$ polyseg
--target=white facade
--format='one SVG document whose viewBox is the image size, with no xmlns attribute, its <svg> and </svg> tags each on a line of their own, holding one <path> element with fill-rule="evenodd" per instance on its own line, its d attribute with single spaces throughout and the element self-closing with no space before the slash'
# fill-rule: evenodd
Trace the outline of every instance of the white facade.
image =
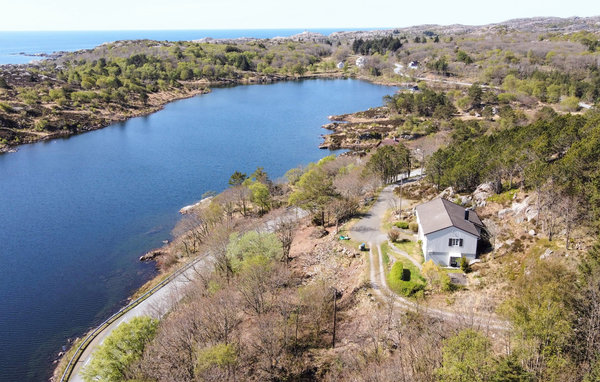
<svg viewBox="0 0 600 382">
<path fill-rule="evenodd" d="M 356 60 L 355 64 L 357 67 L 362 68 L 365 66 L 366 62 L 366 58 L 362 56 L 359 56 Z"/>
<path fill-rule="evenodd" d="M 422 243 L 422 249 L 425 262 L 432 260 L 437 264 L 444 267 L 460 265 L 460 258 L 465 257 L 470 261 L 476 259 L 478 237 L 453 226 L 449 227 L 424 235 L 423 230 L 419 215 L 417 212 L 417 222 L 419 226 L 418 238 Z"/>
</svg>

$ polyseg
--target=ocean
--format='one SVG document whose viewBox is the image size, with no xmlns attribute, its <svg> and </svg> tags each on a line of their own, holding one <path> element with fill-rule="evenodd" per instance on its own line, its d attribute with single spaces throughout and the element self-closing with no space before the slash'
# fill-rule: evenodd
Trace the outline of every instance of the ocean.
<svg viewBox="0 0 600 382">
<path fill-rule="evenodd" d="M 93 31 L 11 32 L 0 32 L 0 64 L 24 64 L 44 58 L 34 55 L 43 54 L 48 54 L 61 51 L 74 51 L 84 49 L 90 49 L 104 43 L 123 40 L 148 39 L 162 41 L 187 41 L 210 37 L 215 39 L 248 37 L 255 38 L 267 38 L 291 36 L 306 31 L 302 29 L 257 29 L 243 30 L 165 30 Z M 337 31 L 337 29 L 310 29 L 311 32 L 327 35 Z M 352 31 L 357 29 L 343 29 Z"/>
</svg>

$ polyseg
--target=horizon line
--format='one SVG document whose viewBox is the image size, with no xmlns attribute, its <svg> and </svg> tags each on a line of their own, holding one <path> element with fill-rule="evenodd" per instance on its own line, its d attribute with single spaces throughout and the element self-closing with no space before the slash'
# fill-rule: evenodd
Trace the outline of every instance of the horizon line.
<svg viewBox="0 0 600 382">
<path fill-rule="evenodd" d="M 116 31 L 114 32 L 133 31 L 224 31 L 271 30 L 303 30 L 308 31 L 318 29 L 324 29 L 344 31 L 353 30 L 351 31 L 362 30 L 382 30 L 404 28 L 408 27 L 284 27 L 278 28 L 274 27 L 272 28 L 208 28 L 204 29 L 184 28 L 173 28 L 175 29 L 165 28 L 149 29 L 145 28 L 139 29 L 55 29 L 43 29 L 35 30 L 37 29 L 19 30 L 4 30 L 0 29 L 0 33 L 3 32 L 109 32 Z M 441 25 L 439 24 L 422 24 L 425 25 Z"/>
</svg>

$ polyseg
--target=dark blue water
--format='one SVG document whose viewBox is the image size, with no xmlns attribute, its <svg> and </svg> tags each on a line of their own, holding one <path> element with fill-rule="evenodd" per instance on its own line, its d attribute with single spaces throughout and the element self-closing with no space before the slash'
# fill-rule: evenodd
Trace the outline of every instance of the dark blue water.
<svg viewBox="0 0 600 382">
<path fill-rule="evenodd" d="M 153 266 L 139 263 L 137 257 L 169 238 L 180 208 L 196 201 L 208 190 L 220 191 L 226 187 L 229 176 L 237 170 L 249 173 L 262 165 L 274 180 L 290 168 L 316 160 L 329 153 L 317 148 L 327 115 L 356 111 L 381 104 L 382 96 L 392 93 L 394 89 L 355 80 L 311 80 L 306 81 L 216 89 L 210 94 L 171 103 L 160 112 L 71 138 L 24 146 L 16 153 L 0 155 L 0 381 L 41 381 L 49 370 L 51 358 L 70 337 L 77 336 L 105 318 L 153 274 Z"/>
<path fill-rule="evenodd" d="M 91 49 L 103 43 L 121 40 L 143 39 L 176 41 L 193 40 L 209 37 L 216 38 L 237 38 L 241 37 L 270 38 L 278 36 L 285 37 L 303 32 L 303 29 L 251 29 L 249 30 L 206 30 L 122 31 L 90 31 L 22 32 L 0 32 L 0 64 L 20 64 L 39 59 L 35 57 L 19 55 L 19 53 L 33 54 L 42 53 L 52 53 L 58 51 L 73 51 L 83 49 Z M 313 29 L 309 31 L 328 35 L 336 31 L 336 29 Z"/>
</svg>

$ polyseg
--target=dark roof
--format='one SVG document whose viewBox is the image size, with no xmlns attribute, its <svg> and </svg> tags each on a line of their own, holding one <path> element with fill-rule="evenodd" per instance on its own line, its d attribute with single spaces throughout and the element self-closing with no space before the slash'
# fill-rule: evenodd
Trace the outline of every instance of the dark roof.
<svg viewBox="0 0 600 382">
<path fill-rule="evenodd" d="M 480 228 L 484 226 L 480 219 L 473 210 L 469 210 L 468 221 L 465 217 L 465 208 L 459 205 L 442 198 L 438 198 L 428 202 L 417 206 L 416 208 L 423 231 L 423 234 L 427 234 L 441 230 L 452 226 L 474 235 L 480 238 Z"/>
</svg>

